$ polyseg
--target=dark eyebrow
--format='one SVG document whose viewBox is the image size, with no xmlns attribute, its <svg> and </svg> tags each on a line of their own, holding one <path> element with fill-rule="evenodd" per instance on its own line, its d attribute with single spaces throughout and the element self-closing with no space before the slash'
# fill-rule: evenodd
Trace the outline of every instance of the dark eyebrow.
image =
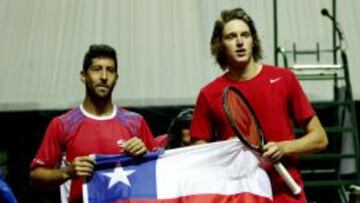
<svg viewBox="0 0 360 203">
<path fill-rule="evenodd" d="M 235 35 L 236 35 L 236 33 L 232 31 L 233 32 L 227 33 L 229 34 L 224 35 L 224 38 L 229 37 Z"/>
<path fill-rule="evenodd" d="M 242 34 L 241 35 L 247 34 L 245 35 L 251 35 L 251 32 L 249 31 L 244 31 L 240 33 Z"/>
</svg>

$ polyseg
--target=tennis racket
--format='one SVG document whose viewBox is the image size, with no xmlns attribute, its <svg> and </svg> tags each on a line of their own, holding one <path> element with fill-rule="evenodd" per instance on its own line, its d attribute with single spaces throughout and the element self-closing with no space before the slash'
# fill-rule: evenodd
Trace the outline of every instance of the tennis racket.
<svg viewBox="0 0 360 203">
<path fill-rule="evenodd" d="M 235 87 L 230 86 L 226 87 L 223 93 L 223 108 L 225 112 L 227 119 L 231 126 L 233 131 L 236 135 L 243 143 L 247 147 L 256 152 L 262 154 L 262 148 L 266 141 L 265 142 L 264 134 L 259 123 L 254 111 L 242 93 Z M 292 192 L 292 193 L 296 195 L 301 193 L 301 188 L 294 180 L 287 170 L 280 162 L 274 164 L 274 166 L 277 171 L 282 177 Z"/>
</svg>

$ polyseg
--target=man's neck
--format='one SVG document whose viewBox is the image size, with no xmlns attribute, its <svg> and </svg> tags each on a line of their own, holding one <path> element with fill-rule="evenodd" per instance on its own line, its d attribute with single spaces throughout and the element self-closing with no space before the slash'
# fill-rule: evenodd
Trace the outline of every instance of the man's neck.
<svg viewBox="0 0 360 203">
<path fill-rule="evenodd" d="M 102 99 L 95 100 L 87 96 L 86 96 L 82 104 L 85 111 L 95 116 L 107 116 L 112 114 L 113 112 L 114 105 L 113 104 L 111 98 L 102 100 Z"/>
<path fill-rule="evenodd" d="M 255 77 L 261 70 L 261 65 L 257 64 L 255 61 L 251 60 L 248 63 L 244 64 L 238 64 L 235 66 L 229 67 L 228 70 L 229 70 L 227 74 L 230 79 L 236 81 L 244 81 L 249 80 Z"/>
</svg>

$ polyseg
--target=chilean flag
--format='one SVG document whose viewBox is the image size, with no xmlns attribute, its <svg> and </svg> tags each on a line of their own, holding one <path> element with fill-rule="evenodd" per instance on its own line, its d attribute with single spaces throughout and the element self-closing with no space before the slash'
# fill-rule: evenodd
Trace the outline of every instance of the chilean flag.
<svg viewBox="0 0 360 203">
<path fill-rule="evenodd" d="M 272 202 L 272 193 L 270 181 L 266 173 L 260 166 L 259 161 L 255 155 L 245 147 L 236 139 L 230 140 L 157 152 L 149 153 L 140 158 L 134 158 L 123 155 L 96 155 L 96 165 L 95 172 L 91 178 L 83 184 L 83 195 L 85 203 L 223 203 L 232 202 L 263 203 Z"/>
</svg>

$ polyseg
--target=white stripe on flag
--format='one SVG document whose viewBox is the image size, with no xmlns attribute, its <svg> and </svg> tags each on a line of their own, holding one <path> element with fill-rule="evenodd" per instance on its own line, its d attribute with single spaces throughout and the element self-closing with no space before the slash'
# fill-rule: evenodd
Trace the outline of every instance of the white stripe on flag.
<svg viewBox="0 0 360 203">
<path fill-rule="evenodd" d="M 256 156 L 239 142 L 237 138 L 225 141 L 182 148 L 172 150 L 168 150 L 158 159 L 156 171 L 157 175 L 157 185 L 158 199 L 165 199 L 197 194 L 222 194 L 229 195 L 247 192 L 272 199 L 272 193 L 269 179 L 265 171 L 259 167 L 259 161 Z"/>
</svg>

